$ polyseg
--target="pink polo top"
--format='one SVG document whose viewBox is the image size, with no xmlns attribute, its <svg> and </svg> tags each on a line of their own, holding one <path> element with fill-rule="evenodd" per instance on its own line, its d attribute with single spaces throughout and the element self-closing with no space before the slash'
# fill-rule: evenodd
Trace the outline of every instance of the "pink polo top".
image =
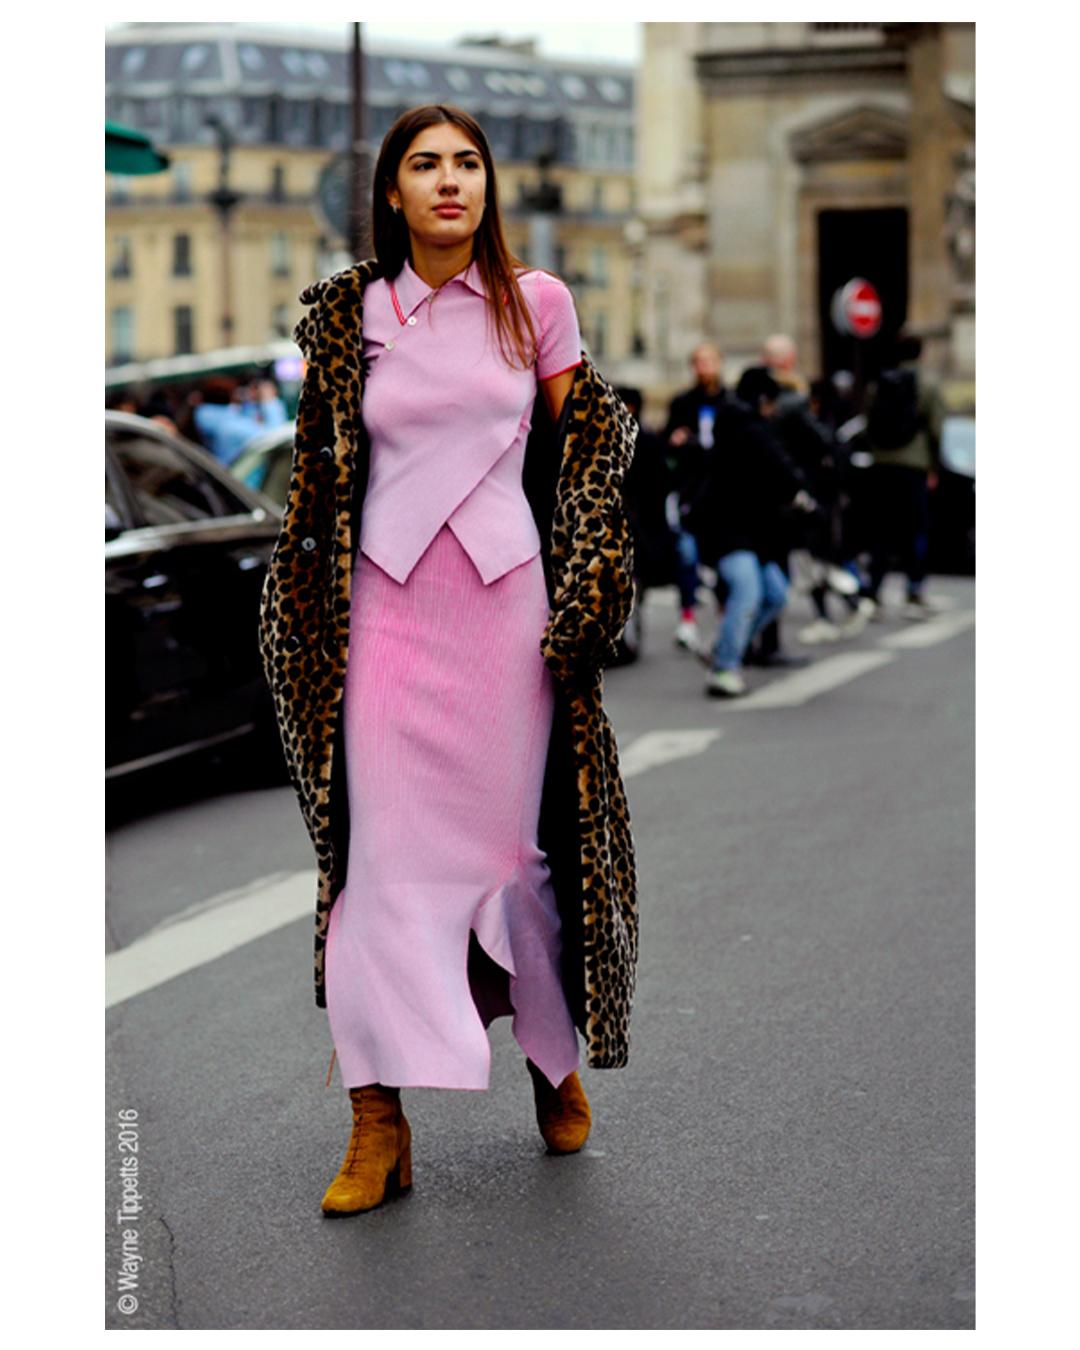
<svg viewBox="0 0 1080 1350">
<path fill-rule="evenodd" d="M 434 292 L 407 263 L 392 284 L 382 278 L 369 283 L 364 294 L 363 355 L 367 372 L 361 412 L 371 441 L 370 472 L 362 515 L 359 549 L 401 584 L 444 524 L 449 525 L 486 585 L 540 552 L 539 536 L 522 484 L 522 468 L 538 382 L 581 364 L 581 341 L 572 295 L 562 281 L 536 270 L 518 278 L 540 334 L 535 366 L 524 371 L 511 367 L 499 351 L 497 336 L 490 330 L 482 278 L 475 262 Z"/>
</svg>

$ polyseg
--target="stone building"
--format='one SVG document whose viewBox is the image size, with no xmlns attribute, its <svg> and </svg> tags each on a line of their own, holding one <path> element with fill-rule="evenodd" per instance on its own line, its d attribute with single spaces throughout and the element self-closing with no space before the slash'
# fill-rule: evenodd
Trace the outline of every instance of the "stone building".
<svg viewBox="0 0 1080 1350">
<path fill-rule="evenodd" d="M 645 25 L 644 58 L 639 80 L 638 193 L 645 237 L 642 249 L 644 335 L 647 354 L 640 376 L 658 400 L 687 382 L 687 355 L 701 337 L 714 338 L 724 352 L 728 379 L 756 360 L 760 341 L 771 332 L 788 332 L 797 340 L 802 368 L 810 375 L 846 368 L 872 375 L 889 340 L 904 322 L 924 335 L 927 364 L 950 383 L 960 402 L 974 398 L 974 23 L 652 23 Z M 835 332 L 829 314 L 832 296 L 853 275 L 868 278 L 882 297 L 881 335 L 860 344 Z"/>
<path fill-rule="evenodd" d="M 289 334 L 301 311 L 297 294 L 309 281 L 349 262 L 341 223 L 320 206 L 320 177 L 345 153 L 351 134 L 350 25 L 337 34 L 263 24 L 137 23 L 106 33 L 106 117 L 149 134 L 172 157 L 169 173 L 145 178 L 106 176 L 106 363 L 264 343 Z M 526 193 L 538 185 L 537 154 L 552 151 L 550 178 L 562 192 L 562 208 L 548 232 L 548 261 L 573 287 L 585 338 L 597 358 L 615 367 L 634 347 L 634 277 L 626 240 L 633 236 L 635 71 L 626 65 L 542 58 L 530 45 L 479 40 L 457 48 L 365 43 L 364 81 L 367 139 L 376 148 L 399 111 L 438 100 L 463 106 L 482 122 L 499 165 L 502 204 L 511 248 L 526 261 L 542 240 Z M 228 136 L 228 185 L 240 200 L 223 214 L 212 202 L 221 170 L 220 133 L 207 119 L 215 119 Z M 323 195 L 332 204 L 334 182 Z"/>
</svg>

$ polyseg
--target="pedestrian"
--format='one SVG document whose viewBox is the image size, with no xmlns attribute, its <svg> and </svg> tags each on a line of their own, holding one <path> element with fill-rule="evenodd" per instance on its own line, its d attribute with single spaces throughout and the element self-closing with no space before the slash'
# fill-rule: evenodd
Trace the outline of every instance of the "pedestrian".
<svg viewBox="0 0 1080 1350">
<path fill-rule="evenodd" d="M 640 391 L 632 387 L 620 387 L 615 391 L 639 425 L 633 458 L 623 482 L 623 496 L 632 531 L 636 590 L 635 601 L 640 614 L 645 590 L 670 585 L 678 579 L 677 531 L 673 529 L 666 510 L 667 503 L 676 485 L 663 436 L 646 428 L 641 422 L 643 399 Z"/>
<path fill-rule="evenodd" d="M 372 226 L 375 256 L 307 288 L 295 337 L 308 363 L 299 406 L 292 482 L 262 598 L 260 639 L 286 753 L 320 867 L 315 932 L 315 1002 L 326 1010 L 354 1121 L 345 1159 L 321 1201 L 324 1214 L 367 1211 L 411 1182 L 411 1130 L 400 1101 L 402 1088 L 487 1089 L 490 1021 L 505 1014 L 528 1061 L 541 1135 L 555 1153 L 579 1150 L 590 1130 L 590 1108 L 578 1074 L 580 1029 L 591 1068 L 624 1066 L 637 950 L 636 875 L 629 817 L 614 738 L 602 705 L 602 668 L 630 610 L 633 553 L 620 491 L 637 426 L 581 348 L 572 295 L 558 277 L 520 263 L 506 248 L 489 140 L 472 116 L 452 106 L 427 105 L 402 112 L 383 140 L 373 175 Z"/>
<path fill-rule="evenodd" d="M 797 395 L 782 394 L 775 429 L 807 479 L 808 488 L 822 509 L 810 519 L 802 542 L 809 557 L 810 598 L 817 617 L 797 633 L 801 644 L 814 645 L 856 635 L 864 630 L 875 606 L 860 594 L 862 579 L 855 559 L 849 510 L 852 475 L 849 450 L 838 432 L 856 415 L 847 371 L 838 373 L 848 378 L 839 381 L 820 379 L 812 382 L 804 407 L 793 402 Z M 827 600 L 830 595 L 847 611 L 838 623 L 830 616 Z"/>
<path fill-rule="evenodd" d="M 768 427 L 781 389 L 766 371 L 756 367 L 741 378 L 735 399 L 728 402 L 718 426 L 717 443 L 705 458 L 701 485 L 687 519 L 700 545 L 703 558 L 713 565 L 727 592 L 722 621 L 711 656 L 711 669 L 705 692 L 712 697 L 740 697 L 748 691 L 742 671 L 745 654 L 753 638 L 778 617 L 787 600 L 788 581 L 775 556 L 779 512 L 788 504 L 807 512 L 816 508 L 801 477 Z"/>
<path fill-rule="evenodd" d="M 855 414 L 851 399 L 854 381 L 847 371 L 838 382 L 810 381 L 800 372 L 797 345 L 789 335 L 776 333 L 767 338 L 761 347 L 762 364 L 781 387 L 772 426 L 787 453 L 805 477 L 808 489 L 821 509 L 809 515 L 792 513 L 790 535 L 785 548 L 782 544 L 776 559 L 790 579 L 790 551 L 799 549 L 809 554 L 810 596 L 817 618 L 798 632 L 799 642 L 810 645 L 854 635 L 866 626 L 871 606 L 859 597 L 861 579 L 845 554 L 844 513 L 846 502 L 842 489 L 847 480 L 848 454 L 835 433 L 835 416 Z M 798 664 L 802 659 L 783 656 L 779 649 L 779 631 L 775 622 L 765 628 L 747 659 L 765 665 Z M 832 593 L 849 611 L 839 625 L 830 619 L 825 600 Z"/>
<path fill-rule="evenodd" d="M 696 383 L 672 399 L 664 434 L 669 446 L 678 496 L 675 519 L 680 615 L 674 637 L 675 644 L 687 651 L 698 652 L 700 636 L 695 610 L 699 580 L 699 551 L 696 539 L 686 525 L 686 513 L 699 488 L 704 455 L 714 447 L 717 422 L 730 398 L 722 382 L 722 356 L 717 346 L 709 341 L 695 346 L 689 359 Z"/>
<path fill-rule="evenodd" d="M 206 384 L 193 410 L 194 425 L 203 444 L 222 464 L 229 466 L 236 460 L 250 440 L 262 431 L 284 424 L 288 420 L 283 402 L 273 381 L 262 380 L 251 386 L 240 385 L 224 377 L 212 377 Z"/>
<path fill-rule="evenodd" d="M 767 374 L 780 388 L 769 418 L 771 430 L 780 447 L 802 475 L 807 489 L 819 501 L 819 494 L 827 494 L 831 475 L 831 447 L 828 435 L 811 411 L 808 380 L 799 370 L 797 346 L 789 335 L 777 333 L 766 338 L 761 347 L 761 365 L 744 371 L 741 380 L 757 380 L 759 371 Z M 825 512 L 809 514 L 795 510 L 778 513 L 770 552 L 765 561 L 777 564 L 790 585 L 792 550 L 810 551 L 814 571 L 823 574 L 826 564 L 814 556 L 824 543 Z M 806 664 L 806 658 L 787 654 L 780 649 L 779 617 L 764 626 L 746 653 L 746 663 L 764 666 L 789 666 Z"/>
<path fill-rule="evenodd" d="M 930 493 L 937 487 L 944 404 L 937 386 L 920 376 L 921 338 L 903 331 L 896 340 L 894 360 L 867 390 L 865 444 L 873 458 L 867 485 L 870 544 L 869 580 L 865 593 L 879 607 L 882 582 L 894 564 L 906 575 L 906 616 L 919 619 L 927 617 L 935 608 L 924 594 L 929 537 Z"/>
</svg>

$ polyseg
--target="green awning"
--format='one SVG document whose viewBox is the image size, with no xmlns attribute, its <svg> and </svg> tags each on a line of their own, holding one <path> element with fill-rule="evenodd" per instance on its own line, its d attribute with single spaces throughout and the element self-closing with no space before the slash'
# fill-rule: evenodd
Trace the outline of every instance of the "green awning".
<svg viewBox="0 0 1080 1350">
<path fill-rule="evenodd" d="M 168 155 L 156 150 L 149 137 L 139 132 L 112 122 L 105 122 L 105 171 L 125 175 L 142 175 L 156 173 L 166 170 L 170 162 Z"/>
</svg>

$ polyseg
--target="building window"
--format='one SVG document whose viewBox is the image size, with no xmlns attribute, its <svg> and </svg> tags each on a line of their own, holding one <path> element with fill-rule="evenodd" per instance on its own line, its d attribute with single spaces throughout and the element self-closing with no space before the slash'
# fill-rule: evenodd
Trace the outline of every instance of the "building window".
<svg viewBox="0 0 1080 1350">
<path fill-rule="evenodd" d="M 109 319 L 109 342 L 112 364 L 117 365 L 132 360 L 134 347 L 133 338 L 133 312 L 130 306 L 122 306 L 111 309 Z"/>
<path fill-rule="evenodd" d="M 279 303 L 273 306 L 271 314 L 271 325 L 274 335 L 279 338 L 290 338 L 291 330 L 289 307 L 286 303 Z"/>
<path fill-rule="evenodd" d="M 191 242 L 189 234 L 176 234 L 173 238 L 172 276 L 177 277 L 184 277 L 192 275 L 191 248 Z"/>
<path fill-rule="evenodd" d="M 502 115 L 488 115 L 484 123 L 484 129 L 488 137 L 492 153 L 496 160 L 514 158 L 514 123 L 510 117 Z"/>
<path fill-rule="evenodd" d="M 124 236 L 117 236 L 113 242 L 113 258 L 110 268 L 110 277 L 115 278 L 127 278 L 132 276 L 132 254 L 130 237 Z"/>
<path fill-rule="evenodd" d="M 174 321 L 174 351 L 176 355 L 190 354 L 193 350 L 193 309 L 188 304 L 174 307 L 173 315 Z"/>
<path fill-rule="evenodd" d="M 138 101 L 138 126 L 149 130 L 155 130 L 165 126 L 165 105 L 161 99 L 152 98 Z"/>
<path fill-rule="evenodd" d="M 592 179 L 592 211 L 602 213 L 604 209 L 604 187 L 603 180 L 599 178 Z"/>
<path fill-rule="evenodd" d="M 347 143 L 347 122 L 351 116 L 351 111 L 342 103 L 334 103 L 327 105 L 328 144 L 331 148 L 344 149 Z M 370 118 L 370 109 L 367 114 Z"/>
<path fill-rule="evenodd" d="M 282 120 L 282 100 L 280 95 L 272 94 L 267 101 L 267 111 L 266 138 L 268 142 L 273 144 L 282 142 L 281 126 Z"/>
<path fill-rule="evenodd" d="M 294 99 L 285 101 L 285 141 L 289 144 L 304 144 L 309 141 L 311 129 L 311 103 L 307 100 Z"/>
<path fill-rule="evenodd" d="M 272 275 L 279 277 L 289 276 L 290 272 L 289 245 L 288 235 L 282 231 L 275 231 L 271 236 L 271 267 Z"/>
<path fill-rule="evenodd" d="M 171 110 L 172 118 L 172 139 L 180 143 L 192 144 L 200 139 L 200 130 L 207 130 L 201 127 L 201 109 L 198 101 L 195 97 L 181 95 L 174 99 Z"/>
<path fill-rule="evenodd" d="M 609 282 L 607 249 L 602 245 L 594 245 L 592 249 L 591 266 L 592 275 L 590 279 L 592 283 L 598 286 L 607 286 Z"/>
<path fill-rule="evenodd" d="M 267 118 L 267 99 L 259 97 L 246 97 L 241 100 L 241 132 L 246 140 L 258 140 L 260 135 L 265 129 Z"/>
<path fill-rule="evenodd" d="M 596 358 L 601 358 L 606 355 L 607 335 L 607 317 L 605 312 L 598 311 L 593 315 L 592 328 L 592 351 Z"/>
<path fill-rule="evenodd" d="M 273 201 L 283 201 L 285 196 L 285 170 L 283 165 L 279 163 L 273 165 L 272 170 L 271 196 Z"/>
<path fill-rule="evenodd" d="M 121 202 L 130 200 L 130 182 L 126 176 L 118 174 L 109 174 L 109 181 L 110 194 L 114 201 Z"/>
<path fill-rule="evenodd" d="M 177 162 L 172 165 L 172 177 L 174 196 L 177 201 L 188 201 L 191 196 L 191 164 L 184 162 Z"/>
</svg>

